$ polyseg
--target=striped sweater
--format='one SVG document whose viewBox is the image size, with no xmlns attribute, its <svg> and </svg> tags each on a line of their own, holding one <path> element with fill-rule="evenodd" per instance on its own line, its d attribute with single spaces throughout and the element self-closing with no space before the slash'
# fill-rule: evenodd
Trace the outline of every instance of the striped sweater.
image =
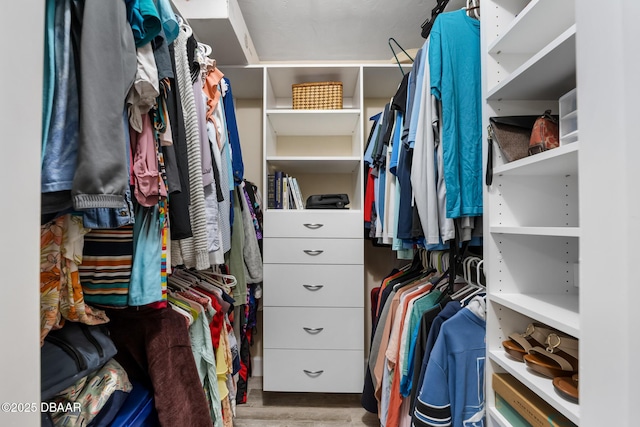
<svg viewBox="0 0 640 427">
<path fill-rule="evenodd" d="M 180 31 L 175 46 L 176 76 L 183 112 L 187 143 L 189 185 L 190 191 L 190 217 L 193 237 L 179 241 L 179 246 L 184 264 L 189 267 L 195 266 L 196 269 L 205 269 L 209 267 L 205 206 L 203 181 L 201 167 L 200 137 L 198 126 L 198 121 L 187 53 L 187 36 L 184 31 Z"/>
</svg>

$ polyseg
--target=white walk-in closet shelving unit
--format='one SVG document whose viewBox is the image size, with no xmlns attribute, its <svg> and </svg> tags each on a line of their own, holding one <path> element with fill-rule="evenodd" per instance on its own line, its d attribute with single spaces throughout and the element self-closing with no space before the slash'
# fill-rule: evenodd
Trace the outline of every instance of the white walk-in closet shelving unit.
<svg viewBox="0 0 640 427">
<path fill-rule="evenodd" d="M 313 194 L 347 193 L 350 202 L 346 210 L 266 209 L 264 216 L 264 258 L 263 387 L 265 391 L 344 392 L 357 393 L 362 391 L 364 379 L 366 315 L 364 253 L 363 191 L 365 175 L 363 160 L 365 137 L 368 133 L 370 112 L 379 112 L 395 93 L 403 75 L 396 64 L 271 64 L 252 68 L 229 69 L 229 74 L 253 73 L 262 67 L 263 94 L 263 194 L 268 195 L 268 175 L 280 171 L 296 178 L 304 199 Z M 292 108 L 292 84 L 325 81 L 343 82 L 343 108 L 331 110 L 301 110 Z"/>
<path fill-rule="evenodd" d="M 580 406 L 565 399 L 556 393 L 551 380 L 536 374 L 523 363 L 507 356 L 501 344 L 511 333 L 524 333 L 528 324 L 534 322 L 545 324 L 577 339 L 581 336 L 578 271 L 581 230 L 580 215 L 579 176 L 582 170 L 579 160 L 580 140 L 574 137 L 571 143 L 564 137 L 561 147 L 505 164 L 497 147 L 494 151 L 493 183 L 485 192 L 485 223 L 484 254 L 488 280 L 487 357 L 487 418 L 492 426 L 509 426 L 508 421 L 496 410 L 491 381 L 493 372 L 507 372 L 576 424 L 580 424 Z M 484 116 L 485 129 L 491 116 L 539 115 L 549 108 L 555 114 L 559 114 L 559 99 L 576 87 L 576 30 L 574 1 L 536 0 L 484 0 L 482 4 L 482 28 Z"/>
<path fill-rule="evenodd" d="M 488 281 L 487 358 L 487 418 L 490 426 L 510 426 L 496 409 L 490 380 L 492 372 L 508 372 L 576 424 L 583 427 L 638 426 L 636 405 L 640 400 L 640 367 L 634 357 L 640 349 L 636 328 L 640 322 L 638 274 L 640 226 L 638 193 L 640 146 L 637 142 L 640 84 L 640 58 L 638 50 L 640 3 L 621 0 L 606 2 L 563 0 L 485 0 L 481 1 L 484 115 L 485 130 L 491 116 L 538 114 L 549 108 L 572 123 L 573 118 L 558 105 L 561 97 L 575 87 L 578 134 L 568 130 L 559 148 L 504 165 L 496 164 L 493 185 L 485 191 L 485 266 Z M 534 375 L 524 365 L 505 356 L 501 343 L 512 332 L 523 332 L 530 321 L 539 321 L 579 339 L 579 405 L 560 398 L 549 379 Z"/>
</svg>

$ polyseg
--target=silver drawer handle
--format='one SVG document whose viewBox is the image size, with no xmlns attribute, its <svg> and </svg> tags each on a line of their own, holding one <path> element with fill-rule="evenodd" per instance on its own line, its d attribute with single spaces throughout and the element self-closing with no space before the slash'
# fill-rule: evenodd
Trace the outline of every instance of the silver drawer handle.
<svg viewBox="0 0 640 427">
<path fill-rule="evenodd" d="M 323 285 L 310 285 L 306 284 L 302 286 L 310 291 L 315 291 L 319 290 L 325 286 Z"/>
<path fill-rule="evenodd" d="M 321 254 L 325 251 L 321 250 L 303 250 L 306 254 L 312 256 L 316 256 Z"/>
<path fill-rule="evenodd" d="M 325 328 L 313 328 L 303 327 L 303 328 L 307 333 L 312 334 L 317 334 L 321 332 Z"/>
<path fill-rule="evenodd" d="M 313 223 L 304 223 L 306 224 L 302 224 L 306 227 L 313 230 L 321 228 L 325 224 Z"/>
<path fill-rule="evenodd" d="M 323 370 L 315 371 L 311 371 L 304 369 L 306 370 L 303 370 L 304 373 L 312 377 L 317 377 L 323 373 L 325 371 Z"/>
</svg>

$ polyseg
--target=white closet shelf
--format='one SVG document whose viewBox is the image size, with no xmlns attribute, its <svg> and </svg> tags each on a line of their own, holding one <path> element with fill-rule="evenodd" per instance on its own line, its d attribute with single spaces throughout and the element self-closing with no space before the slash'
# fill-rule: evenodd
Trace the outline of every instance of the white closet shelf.
<svg viewBox="0 0 640 427">
<path fill-rule="evenodd" d="M 349 174 L 358 171 L 360 167 L 360 157 L 352 156 L 325 156 L 321 157 L 315 156 L 311 157 L 301 156 L 268 156 L 266 160 L 269 167 L 285 171 L 290 174 L 299 173 L 330 173 Z"/>
<path fill-rule="evenodd" d="M 539 375 L 527 369 L 525 363 L 513 359 L 507 356 L 502 349 L 498 350 L 493 350 L 489 352 L 489 358 L 499 365 L 505 370 L 538 395 L 575 424 L 579 424 L 580 416 L 579 405 L 571 402 L 561 397 L 555 392 L 551 379 Z"/>
<path fill-rule="evenodd" d="M 490 226 L 490 233 L 503 234 L 532 235 L 539 236 L 577 237 L 580 237 L 580 228 L 567 226 L 565 227 L 526 227 L 512 226 L 514 227 L 506 226 Z"/>
<path fill-rule="evenodd" d="M 577 293 L 573 294 L 547 293 L 543 294 L 505 293 L 492 293 L 488 295 L 490 300 L 526 316 L 579 339 L 580 332 L 579 321 L 579 297 Z"/>
<path fill-rule="evenodd" d="M 512 427 L 511 425 L 503 415 L 498 411 L 496 407 L 491 407 L 487 409 L 490 417 L 495 423 L 498 427 Z"/>
<path fill-rule="evenodd" d="M 554 100 L 576 87 L 576 28 L 574 24 L 498 84 L 487 92 L 487 100 Z"/>
<path fill-rule="evenodd" d="M 529 175 L 540 176 L 563 175 L 572 175 L 578 173 L 578 159 L 579 143 L 577 142 L 563 146 L 508 163 L 494 168 L 493 172 L 494 176 L 511 175 Z"/>
<path fill-rule="evenodd" d="M 561 117 L 561 120 L 569 119 L 570 118 L 577 117 L 578 115 L 578 110 L 574 110 Z"/>
<path fill-rule="evenodd" d="M 292 84 L 311 82 L 338 81 L 343 83 L 343 96 L 347 98 L 357 97 L 359 92 L 359 84 L 360 64 L 314 64 L 311 66 L 308 64 L 275 64 L 265 64 L 267 71 L 269 83 L 272 89 L 274 99 L 281 98 L 291 98 L 292 88 Z"/>
<path fill-rule="evenodd" d="M 490 55 L 533 53 L 538 52 L 553 40 L 557 36 L 563 32 L 575 22 L 575 5 L 573 1 L 541 0 L 533 0 L 525 7 L 498 38 L 490 45 L 488 50 Z M 544 31 L 540 31 L 540 22 L 544 22 Z M 537 35 L 532 38 L 532 34 Z"/>
<path fill-rule="evenodd" d="M 361 110 L 357 109 L 329 110 L 304 110 L 282 109 L 271 109 L 265 112 L 276 134 L 280 136 L 328 136 L 351 135 L 355 132 L 359 122 Z"/>
</svg>

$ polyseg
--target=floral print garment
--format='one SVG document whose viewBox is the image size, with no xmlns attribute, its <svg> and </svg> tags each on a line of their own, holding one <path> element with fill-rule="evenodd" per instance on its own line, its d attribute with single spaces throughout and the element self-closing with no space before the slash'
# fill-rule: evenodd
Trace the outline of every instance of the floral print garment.
<svg viewBox="0 0 640 427">
<path fill-rule="evenodd" d="M 75 427 L 88 425 L 104 406 L 115 391 L 121 391 L 129 394 L 132 389 L 132 385 L 125 370 L 112 358 L 98 371 L 79 380 L 73 385 L 63 391 L 52 400 L 66 408 L 71 403 L 80 403 L 81 412 L 58 412 L 50 414 L 56 426 Z"/>
<path fill-rule="evenodd" d="M 64 217 L 59 217 L 41 227 L 41 240 L 40 244 L 41 248 L 40 267 L 40 300 L 41 336 L 40 344 L 43 345 L 45 337 L 51 329 L 60 327 L 61 318 L 59 307 L 61 280 L 62 275 L 61 270 L 61 254 L 60 249 L 62 245 L 64 222 Z"/>
<path fill-rule="evenodd" d="M 41 227 L 41 267 L 40 271 L 41 283 L 41 346 L 49 330 L 61 328 L 63 319 L 71 321 L 76 321 L 91 325 L 107 323 L 109 319 L 103 311 L 91 307 L 85 304 L 82 289 L 79 278 L 78 266 L 82 261 L 82 254 L 84 235 L 90 231 L 82 226 L 82 217 L 69 214 L 57 218 Z"/>
</svg>

